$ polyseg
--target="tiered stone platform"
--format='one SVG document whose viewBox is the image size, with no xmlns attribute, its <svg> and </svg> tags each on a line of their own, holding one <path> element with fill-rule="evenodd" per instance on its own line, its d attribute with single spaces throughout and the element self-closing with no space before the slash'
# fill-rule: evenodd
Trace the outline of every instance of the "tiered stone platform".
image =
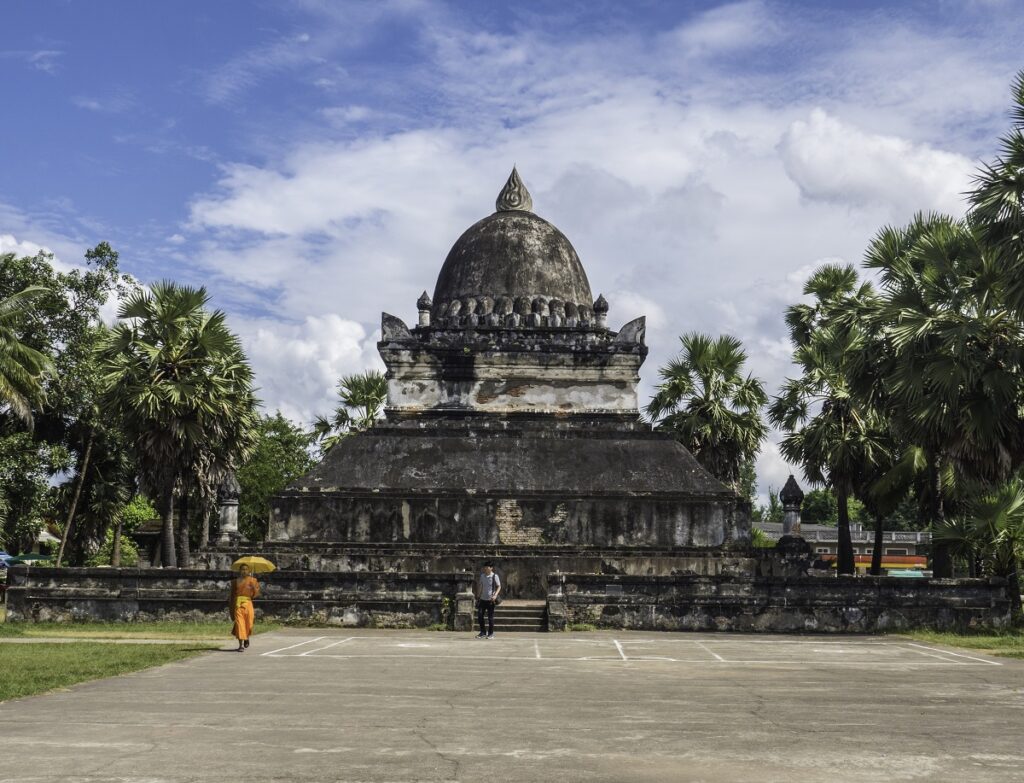
<svg viewBox="0 0 1024 783">
<path fill-rule="evenodd" d="M 750 552 L 697 548 L 546 546 L 513 546 L 488 544 L 378 543 L 325 542 L 314 545 L 291 542 L 266 542 L 253 548 L 283 569 L 335 573 L 476 573 L 484 561 L 493 560 L 505 586 L 505 595 L 512 599 L 546 599 L 550 588 L 550 576 L 563 573 L 644 575 L 669 574 L 713 576 L 718 575 L 754 575 L 763 573 L 774 564 L 767 554 L 755 550 Z M 206 568 L 225 570 L 240 553 L 238 547 L 216 546 L 198 554 L 196 562 Z"/>
</svg>

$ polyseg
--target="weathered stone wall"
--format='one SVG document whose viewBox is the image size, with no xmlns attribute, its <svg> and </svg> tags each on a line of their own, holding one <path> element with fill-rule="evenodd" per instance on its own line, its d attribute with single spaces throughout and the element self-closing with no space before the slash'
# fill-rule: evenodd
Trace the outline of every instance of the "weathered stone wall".
<svg viewBox="0 0 1024 783">
<path fill-rule="evenodd" d="M 564 574 L 549 578 L 548 612 L 549 630 L 560 630 L 573 623 L 586 623 L 609 629 L 774 632 L 830 632 L 873 633 L 921 628 L 958 631 L 980 628 L 1003 628 L 1009 623 L 1009 604 L 1004 580 L 965 579 L 961 580 L 905 579 L 890 577 L 841 577 L 615 576 Z"/>
<path fill-rule="evenodd" d="M 612 546 L 710 547 L 745 546 L 749 541 L 749 521 L 735 500 L 708 498 L 654 499 L 650 498 L 490 497 L 470 493 L 445 497 L 414 495 L 357 495 L 349 493 L 289 491 L 273 498 L 270 538 L 278 541 L 464 543 Z"/>
<path fill-rule="evenodd" d="M 9 570 L 7 598 L 8 619 L 12 621 L 69 621 L 85 619 L 119 621 L 224 619 L 228 624 L 227 599 L 232 572 L 207 570 L 15 567 Z M 288 622 L 312 622 L 343 626 L 398 628 L 421 627 L 442 623 L 457 630 L 469 630 L 472 620 L 472 574 L 335 572 L 331 573 L 290 571 L 259 575 L 263 594 L 256 601 L 257 616 Z"/>
<path fill-rule="evenodd" d="M 766 561 L 774 549 L 743 551 L 697 549 L 538 547 L 527 545 L 415 544 L 361 544 L 341 543 L 313 545 L 267 541 L 253 550 L 275 563 L 280 569 L 323 572 L 442 573 L 477 572 L 484 561 L 492 560 L 503 582 L 507 598 L 544 599 L 548 593 L 548 576 L 556 572 L 573 573 L 647 575 L 670 574 L 716 575 L 720 574 L 753 575 L 777 572 L 777 565 Z M 217 546 L 195 556 L 196 564 L 213 569 L 226 569 L 241 552 L 234 546 Z"/>
<path fill-rule="evenodd" d="M 642 318 L 617 333 L 605 329 L 577 328 L 514 329 L 481 327 L 472 329 L 416 329 L 411 333 L 400 320 L 385 314 L 382 325 L 383 339 L 377 346 L 388 370 L 388 411 L 403 413 L 446 410 L 456 412 L 474 411 L 496 414 L 524 412 L 565 413 L 637 413 L 637 382 L 647 350 L 643 343 L 644 324 Z"/>
</svg>

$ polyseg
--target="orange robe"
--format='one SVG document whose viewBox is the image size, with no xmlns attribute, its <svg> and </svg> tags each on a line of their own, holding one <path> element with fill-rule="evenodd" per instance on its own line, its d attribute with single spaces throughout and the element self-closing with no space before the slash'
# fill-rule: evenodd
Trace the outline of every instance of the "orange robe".
<svg viewBox="0 0 1024 783">
<path fill-rule="evenodd" d="M 253 601 L 259 594 L 260 590 L 258 581 L 251 576 L 241 579 L 232 580 L 230 599 L 229 603 L 234 621 L 232 633 L 240 642 L 248 639 L 252 632 L 255 618 Z"/>
</svg>

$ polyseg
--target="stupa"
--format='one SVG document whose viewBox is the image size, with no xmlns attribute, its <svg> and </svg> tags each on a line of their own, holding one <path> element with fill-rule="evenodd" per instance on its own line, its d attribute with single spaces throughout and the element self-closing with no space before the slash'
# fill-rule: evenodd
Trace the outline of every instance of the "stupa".
<svg viewBox="0 0 1024 783">
<path fill-rule="evenodd" d="M 797 534 L 801 491 L 791 477 L 783 493 L 788 534 L 773 549 L 751 549 L 749 506 L 704 470 L 683 446 L 643 421 L 637 406 L 638 372 L 647 354 L 643 317 L 612 331 L 607 325 L 609 305 L 602 295 L 594 300 L 585 270 L 570 242 L 558 229 L 533 213 L 529 194 L 514 169 L 491 215 L 474 224 L 455 242 L 439 274 L 433 297 L 420 296 L 416 326 L 384 313 L 379 351 L 388 370 L 387 418 L 368 431 L 346 437 L 315 468 L 273 499 L 268 541 L 240 542 L 231 535 L 238 489 L 229 483 L 221 497 L 224 541 L 207 546 L 195 559 L 206 570 L 13 568 L 8 597 L 9 620 L 194 618 L 222 616 L 230 563 L 241 553 L 262 553 L 279 566 L 267 577 L 256 609 L 265 617 L 351 626 L 471 628 L 473 571 L 485 559 L 495 561 L 504 583 L 504 630 L 563 630 L 577 624 L 644 630 L 821 631 L 879 632 L 921 627 L 948 630 L 1007 627 L 1011 616 L 1007 583 L 997 579 L 945 580 L 808 576 L 810 546 Z"/>
<path fill-rule="evenodd" d="M 388 395 L 385 419 L 368 431 L 346 437 L 315 467 L 274 500 L 267 546 L 306 552 L 305 567 L 333 567 L 310 555 L 316 544 L 340 557 L 370 545 L 400 546 L 404 556 L 402 568 L 416 570 L 415 553 L 433 556 L 466 548 L 500 555 L 566 555 L 612 548 L 622 555 L 746 549 L 750 538 L 749 510 L 736 494 L 709 474 L 681 444 L 645 423 L 638 409 L 639 370 L 647 354 L 644 317 L 635 318 L 616 331 L 608 327 L 609 304 L 602 295 L 594 299 L 585 269 L 570 241 L 556 227 L 533 212 L 532 199 L 515 168 L 496 201 L 496 211 L 468 228 L 450 249 L 430 298 L 425 291 L 417 302 L 418 319 L 414 327 L 384 312 L 378 349 L 387 369 Z M 532 591 L 523 578 L 518 585 L 524 594 Z"/>
</svg>

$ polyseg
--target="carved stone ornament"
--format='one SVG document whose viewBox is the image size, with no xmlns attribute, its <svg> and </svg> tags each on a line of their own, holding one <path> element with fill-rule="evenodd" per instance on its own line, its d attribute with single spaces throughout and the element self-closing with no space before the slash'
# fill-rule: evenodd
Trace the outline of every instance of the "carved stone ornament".
<svg viewBox="0 0 1024 783">
<path fill-rule="evenodd" d="M 239 500 L 241 492 L 241 488 L 234 471 L 228 471 L 217 490 L 217 499 L 219 505 L 237 504 Z"/>
<path fill-rule="evenodd" d="M 496 200 L 496 210 L 500 212 L 505 211 L 524 211 L 531 212 L 533 208 L 532 198 L 514 167 L 505 185 Z"/>
</svg>

